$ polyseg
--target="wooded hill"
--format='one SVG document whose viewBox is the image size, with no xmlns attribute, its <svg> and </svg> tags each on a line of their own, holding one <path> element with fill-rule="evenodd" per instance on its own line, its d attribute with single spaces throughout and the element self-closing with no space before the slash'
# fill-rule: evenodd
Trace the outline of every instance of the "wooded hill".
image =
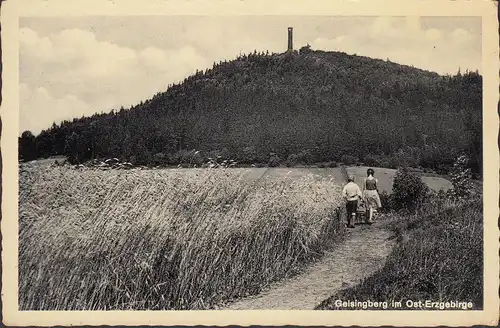
<svg viewBox="0 0 500 328">
<path fill-rule="evenodd" d="M 180 163 L 201 164 L 209 157 L 221 156 L 245 164 L 265 163 L 270 165 L 303 163 L 308 164 L 332 161 L 356 162 L 361 161 L 369 165 L 392 167 L 403 164 L 445 170 L 460 152 L 464 152 L 471 158 L 470 165 L 474 172 L 479 172 L 481 163 L 482 115 L 482 77 L 476 72 L 458 73 L 454 76 L 446 76 L 391 62 L 337 52 L 312 51 L 308 46 L 297 51 L 279 54 L 255 53 L 239 56 L 234 60 L 215 63 L 211 69 L 200 71 L 149 99 L 132 107 L 55 124 L 35 137 L 29 131 L 25 131 L 19 141 L 21 159 L 27 160 L 55 155 L 66 155 L 74 163 L 100 158 L 114 157 L 137 164 L 148 165 L 176 165 Z"/>
</svg>

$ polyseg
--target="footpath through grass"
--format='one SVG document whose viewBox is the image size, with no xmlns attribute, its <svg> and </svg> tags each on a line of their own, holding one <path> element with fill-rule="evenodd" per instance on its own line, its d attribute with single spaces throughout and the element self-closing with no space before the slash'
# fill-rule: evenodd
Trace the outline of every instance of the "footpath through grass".
<svg viewBox="0 0 500 328">
<path fill-rule="evenodd" d="M 388 223 L 395 232 L 398 243 L 389 256 L 384 267 L 358 285 L 341 291 L 320 304 L 316 309 L 339 310 L 370 308 L 368 302 L 385 302 L 390 309 L 392 302 L 401 302 L 401 310 L 418 309 L 426 310 L 449 309 L 461 310 L 466 308 L 483 309 L 483 218 L 482 203 L 479 199 L 464 203 L 445 206 L 423 216 L 399 217 Z M 356 304 L 343 304 L 341 302 L 356 302 Z"/>
</svg>

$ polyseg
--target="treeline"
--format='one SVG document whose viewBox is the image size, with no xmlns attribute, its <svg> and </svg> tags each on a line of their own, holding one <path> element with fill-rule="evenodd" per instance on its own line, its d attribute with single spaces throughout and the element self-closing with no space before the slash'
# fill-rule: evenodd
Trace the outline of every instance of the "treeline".
<svg viewBox="0 0 500 328">
<path fill-rule="evenodd" d="M 35 137 L 31 132 L 25 130 L 19 141 L 20 159 L 27 160 L 55 155 L 66 155 L 72 163 L 77 163 L 96 158 L 114 157 L 139 165 L 176 165 L 180 163 L 196 164 L 218 156 L 232 159 L 244 164 L 267 163 L 272 161 L 274 165 L 299 163 L 308 164 L 332 161 L 361 161 L 369 164 L 389 167 L 403 164 L 445 171 L 451 166 L 459 154 L 466 153 L 471 160 L 470 165 L 474 173 L 480 174 L 482 154 L 482 77 L 476 72 L 459 72 L 453 76 L 444 76 L 391 62 L 337 52 L 314 51 L 304 46 L 300 51 L 282 54 L 254 53 L 237 56 L 235 60 L 216 63 L 211 68 L 188 77 L 181 83 L 169 86 L 166 92 L 157 93 L 153 98 L 132 107 L 55 124 Z"/>
</svg>

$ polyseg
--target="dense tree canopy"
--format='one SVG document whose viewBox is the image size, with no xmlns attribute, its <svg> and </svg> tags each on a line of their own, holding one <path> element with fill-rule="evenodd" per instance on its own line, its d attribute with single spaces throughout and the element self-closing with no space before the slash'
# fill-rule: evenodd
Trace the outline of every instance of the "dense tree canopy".
<svg viewBox="0 0 500 328">
<path fill-rule="evenodd" d="M 316 51 L 304 46 L 300 52 L 279 54 L 257 53 L 242 55 L 234 60 L 214 63 L 213 68 L 198 72 L 150 99 L 132 107 L 55 124 L 35 137 L 26 131 L 20 138 L 20 156 L 26 160 L 53 155 L 66 155 L 74 162 L 82 162 L 94 158 L 114 157 L 139 164 L 176 164 L 193 155 L 195 149 L 199 158 L 221 155 L 245 163 L 267 163 L 271 157 L 285 160 L 298 154 L 306 162 L 338 161 L 347 156 L 383 166 L 394 166 L 401 163 L 438 169 L 450 167 L 458 154 L 466 152 L 471 159 L 471 168 L 476 173 L 480 172 L 481 162 L 482 118 L 482 77 L 476 72 L 458 73 L 454 76 L 444 76 L 391 62 L 337 52 Z"/>
</svg>

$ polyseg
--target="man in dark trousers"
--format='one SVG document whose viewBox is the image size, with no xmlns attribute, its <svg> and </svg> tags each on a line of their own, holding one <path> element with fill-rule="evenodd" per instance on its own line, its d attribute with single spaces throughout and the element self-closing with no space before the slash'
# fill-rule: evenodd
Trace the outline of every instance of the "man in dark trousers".
<svg viewBox="0 0 500 328">
<path fill-rule="evenodd" d="M 342 194 L 346 202 L 347 215 L 348 221 L 348 228 L 355 228 L 354 224 L 357 210 L 358 200 L 362 199 L 362 194 L 360 189 L 358 185 L 354 182 L 355 180 L 354 176 L 348 176 L 348 182 L 343 189 Z"/>
</svg>

